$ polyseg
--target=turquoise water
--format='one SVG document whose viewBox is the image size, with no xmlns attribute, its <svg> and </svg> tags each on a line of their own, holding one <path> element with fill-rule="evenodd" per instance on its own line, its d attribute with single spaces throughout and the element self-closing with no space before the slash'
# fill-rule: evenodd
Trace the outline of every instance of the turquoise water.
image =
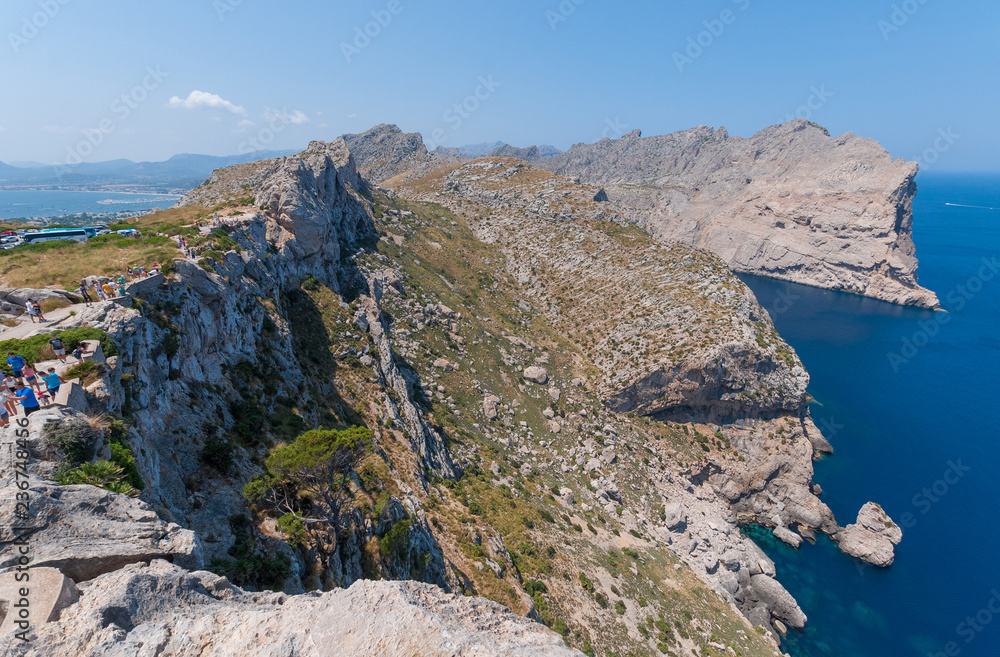
<svg viewBox="0 0 1000 657">
<path fill-rule="evenodd" d="M 848 295 L 753 277 L 745 278 L 774 319 L 779 332 L 797 350 L 811 375 L 812 414 L 837 452 L 816 465 L 816 480 L 841 524 L 853 522 L 859 508 L 869 500 L 878 502 L 905 529 L 894 566 L 886 570 L 862 567 L 825 539 L 796 551 L 775 542 L 766 532 L 755 538 L 776 562 L 780 578 L 810 618 L 806 631 L 792 634 L 782 648 L 793 656 L 1000 656 L 1000 523 L 1000 382 L 1000 209 L 1000 175 L 922 175 L 915 210 L 915 232 L 922 284 L 938 293 L 948 314 L 905 308 Z"/>
<path fill-rule="evenodd" d="M 57 217 L 81 213 L 99 213 L 132 212 L 172 207 L 180 197 L 172 195 L 114 193 L 104 192 L 48 191 L 20 191 L 0 190 L 0 219 Z"/>
</svg>

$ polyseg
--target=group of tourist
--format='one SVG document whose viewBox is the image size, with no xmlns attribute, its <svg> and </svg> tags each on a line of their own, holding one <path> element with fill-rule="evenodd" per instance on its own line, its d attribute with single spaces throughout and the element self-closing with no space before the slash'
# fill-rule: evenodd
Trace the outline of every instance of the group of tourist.
<svg viewBox="0 0 1000 657">
<path fill-rule="evenodd" d="M 0 384 L 0 396 L 4 399 L 0 409 L 0 427 L 8 426 L 11 417 L 17 415 L 18 405 L 23 409 L 24 415 L 28 416 L 42 407 L 51 403 L 65 380 L 56 371 L 55 367 L 49 366 L 46 371 L 37 371 L 34 365 L 27 362 L 22 356 L 10 351 L 6 360 L 11 372 L 5 372 Z M 53 332 L 48 340 L 53 352 L 62 364 L 68 364 L 66 344 Z M 79 362 L 83 355 L 82 347 L 77 347 L 73 354 Z"/>
<path fill-rule="evenodd" d="M 99 302 L 125 296 L 125 286 L 130 282 L 148 277 L 160 273 L 160 264 L 153 264 L 148 270 L 143 266 L 137 267 L 128 267 L 126 273 L 103 283 L 94 283 L 93 291 Z M 91 290 L 85 280 L 80 282 L 78 293 L 88 307 L 95 301 L 90 292 Z"/>
<path fill-rule="evenodd" d="M 202 248 L 194 247 L 189 247 L 187 240 L 178 236 L 177 241 L 178 247 L 183 253 L 185 258 L 195 259 L 197 258 Z"/>
</svg>

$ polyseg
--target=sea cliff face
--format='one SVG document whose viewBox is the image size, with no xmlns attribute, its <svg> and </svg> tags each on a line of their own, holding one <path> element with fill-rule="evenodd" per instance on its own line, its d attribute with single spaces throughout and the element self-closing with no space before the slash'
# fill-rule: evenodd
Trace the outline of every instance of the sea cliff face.
<svg viewBox="0 0 1000 657">
<path fill-rule="evenodd" d="M 683 241 L 712 251 L 736 271 L 854 293 L 900 304 L 936 308 L 939 304 L 934 293 L 917 285 L 917 262 L 912 234 L 916 163 L 894 160 L 878 143 L 849 133 L 833 138 L 823 129 L 801 119 L 767 128 L 748 138 L 730 137 L 724 128 L 699 127 L 683 132 L 644 138 L 637 130 L 616 140 L 606 139 L 591 145 L 578 144 L 563 154 L 531 160 L 538 166 L 604 187 L 614 207 L 661 239 Z"/>
</svg>

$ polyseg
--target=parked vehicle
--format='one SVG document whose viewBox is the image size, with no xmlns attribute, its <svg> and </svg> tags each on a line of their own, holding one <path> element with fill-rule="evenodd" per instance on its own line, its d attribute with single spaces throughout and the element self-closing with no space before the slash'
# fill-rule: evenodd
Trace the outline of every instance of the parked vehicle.
<svg viewBox="0 0 1000 657">
<path fill-rule="evenodd" d="M 72 240 L 84 242 L 94 235 L 89 234 L 87 230 L 82 228 L 76 229 L 52 229 L 28 233 L 23 238 L 23 242 L 28 245 L 43 242 L 61 240 Z"/>
</svg>

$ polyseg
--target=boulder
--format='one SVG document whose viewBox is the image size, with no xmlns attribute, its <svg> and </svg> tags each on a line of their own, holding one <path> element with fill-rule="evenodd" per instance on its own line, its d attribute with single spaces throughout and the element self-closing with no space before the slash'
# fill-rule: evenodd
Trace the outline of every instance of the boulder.
<svg viewBox="0 0 1000 657">
<path fill-rule="evenodd" d="M 6 602 L 9 610 L 0 627 L 0 636 L 4 636 L 13 631 L 21 631 L 27 628 L 21 623 L 26 623 L 33 628 L 52 620 L 60 611 L 78 598 L 79 592 L 74 582 L 63 575 L 57 568 L 32 567 L 26 571 L 9 570 L 0 574 L 0 602 Z M 12 613 L 15 607 L 25 610 L 28 618 L 22 618 L 19 613 Z"/>
<path fill-rule="evenodd" d="M 774 617 L 783 621 L 789 626 L 795 628 L 802 628 L 806 624 L 807 618 L 793 597 L 779 582 L 767 575 L 761 574 L 751 576 L 751 586 L 753 598 L 766 605 Z"/>
<path fill-rule="evenodd" d="M 686 516 L 681 503 L 666 503 L 664 509 L 665 515 L 664 526 L 674 531 L 683 531 L 686 520 Z"/>
<path fill-rule="evenodd" d="M 137 562 L 147 562 L 153 559 L 167 559 L 181 566 L 193 569 L 203 567 L 202 549 L 194 533 L 175 524 L 166 524 L 145 502 L 88 485 L 60 486 L 33 479 L 28 490 L 32 511 L 28 519 L 15 521 L 14 486 L 11 479 L 0 480 L 0 543 L 9 543 L 18 538 L 10 528 L 16 526 L 31 530 L 31 543 L 34 553 L 33 567 L 54 567 L 75 581 L 81 582 Z M 11 550 L 0 555 L 0 569 L 12 568 L 17 562 L 17 555 Z"/>
<path fill-rule="evenodd" d="M 786 544 L 794 548 L 800 547 L 803 539 L 801 536 L 784 526 L 778 526 L 773 530 L 774 536 Z"/>
<path fill-rule="evenodd" d="M 498 416 L 498 412 L 497 407 L 500 402 L 500 398 L 494 395 L 487 395 L 483 401 L 483 411 L 486 418 L 490 420 L 495 420 Z"/>
<path fill-rule="evenodd" d="M 548 375 L 545 368 L 538 366 L 532 366 L 525 369 L 523 373 L 524 380 L 540 385 L 544 385 L 548 380 Z"/>
<path fill-rule="evenodd" d="M 836 539 L 841 550 L 872 565 L 880 567 L 889 567 L 894 561 L 894 547 L 902 540 L 902 530 L 876 503 L 868 502 L 860 510 L 855 524 L 849 525 L 837 534 Z"/>
<path fill-rule="evenodd" d="M 438 369 L 448 372 L 452 371 L 456 369 L 454 364 L 446 358 L 438 358 L 433 362 L 433 366 Z"/>
</svg>

